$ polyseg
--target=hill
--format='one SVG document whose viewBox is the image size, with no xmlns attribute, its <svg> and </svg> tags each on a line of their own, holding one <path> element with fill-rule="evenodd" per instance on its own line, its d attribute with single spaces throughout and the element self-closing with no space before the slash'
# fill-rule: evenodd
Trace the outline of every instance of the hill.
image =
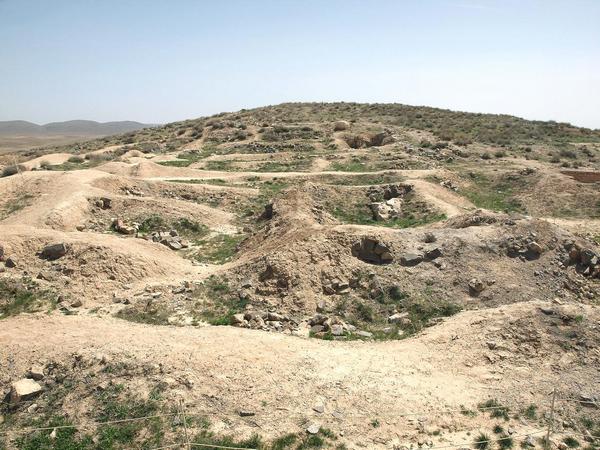
<svg viewBox="0 0 600 450">
<path fill-rule="evenodd" d="M 20 120 L 15 121 L 0 121 L 0 151 L 20 150 L 49 145 L 55 145 L 66 144 L 83 140 L 133 131 L 153 126 L 132 121 L 122 121 L 101 123 L 87 120 L 76 120 L 61 122 L 55 122 L 42 125 Z"/>
<path fill-rule="evenodd" d="M 44 125 L 39 125 L 26 121 L 19 120 L 15 121 L 0 121 L 0 135 L 42 135 L 47 134 L 70 135 L 75 135 L 79 136 L 86 135 L 99 136 L 123 133 L 153 126 L 132 121 L 121 121 L 101 123 L 100 122 L 85 120 L 75 120 L 49 123 Z"/>
<path fill-rule="evenodd" d="M 0 365 L 0 389 L 8 394 L 0 406 L 0 448 L 161 448 L 181 445 L 185 435 L 195 446 L 262 449 L 334 448 L 339 449 L 477 448 L 482 449 L 547 448 L 544 436 L 550 428 L 553 448 L 597 448 L 600 438 L 600 327 L 600 132 L 564 124 L 400 105 L 339 103 L 291 103 L 204 117 L 56 147 L 47 147 L 0 157 L 0 353 L 10 364 Z"/>
</svg>

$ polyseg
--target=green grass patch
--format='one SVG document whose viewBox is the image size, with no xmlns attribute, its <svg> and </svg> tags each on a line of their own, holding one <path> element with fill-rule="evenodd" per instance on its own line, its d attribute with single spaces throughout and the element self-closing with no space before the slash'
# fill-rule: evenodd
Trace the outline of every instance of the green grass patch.
<svg viewBox="0 0 600 450">
<path fill-rule="evenodd" d="M 45 309 L 50 310 L 56 306 L 56 300 L 52 294 L 48 291 L 39 290 L 34 284 L 26 284 L 19 281 L 11 280 L 0 280 L 0 319 L 26 312 L 29 313 L 41 311 Z"/>
<path fill-rule="evenodd" d="M 517 197 L 522 192 L 527 188 L 527 182 L 524 181 L 525 177 L 520 178 L 504 176 L 494 178 L 479 172 L 471 172 L 468 180 L 472 183 L 472 187 L 462 190 L 465 196 L 477 207 L 489 210 L 509 213 L 514 212 L 526 213 L 526 209 Z"/>
<path fill-rule="evenodd" d="M 205 164 L 205 169 L 215 171 L 233 171 L 238 170 L 232 166 L 235 161 L 229 160 L 219 160 L 215 161 L 207 161 Z"/>
<path fill-rule="evenodd" d="M 197 240 L 194 244 L 200 248 L 193 250 L 193 259 L 204 263 L 219 264 L 223 264 L 233 259 L 237 250 L 238 245 L 245 239 L 245 235 L 237 235 L 217 234 L 206 238 Z"/>
<path fill-rule="evenodd" d="M 201 184 L 222 185 L 226 185 L 227 181 L 223 179 L 219 178 L 208 178 L 204 179 L 185 179 L 187 180 L 179 179 L 174 179 L 166 180 L 167 182 L 187 184 Z"/>
<path fill-rule="evenodd" d="M 538 407 L 534 404 L 530 404 L 528 407 L 523 410 L 523 414 L 527 419 L 534 420 L 537 418 L 537 411 Z"/>
<path fill-rule="evenodd" d="M 167 325 L 168 323 L 169 313 L 162 309 L 154 308 L 146 310 L 140 310 L 134 307 L 127 307 L 118 311 L 115 315 L 115 317 L 132 322 L 156 325 Z"/>
<path fill-rule="evenodd" d="M 195 150 L 185 151 L 178 154 L 176 160 L 162 161 L 157 163 L 164 166 L 177 167 L 187 167 L 194 163 L 203 159 L 213 153 L 213 148 L 206 148 L 201 151 Z"/>
<path fill-rule="evenodd" d="M 358 160 L 354 159 L 346 162 L 333 162 L 330 166 L 332 170 L 336 171 L 345 172 L 367 172 L 372 170 L 365 162 Z"/>
<path fill-rule="evenodd" d="M 198 300 L 195 306 L 195 314 L 197 319 L 200 319 L 213 325 L 229 325 L 231 322 L 231 317 L 235 314 L 242 312 L 248 303 L 247 299 L 242 299 L 235 293 L 231 291 L 228 281 L 224 278 L 213 275 L 206 279 L 203 284 L 196 288 L 194 292 L 194 297 Z"/>
<path fill-rule="evenodd" d="M 511 436 L 504 432 L 502 433 L 501 433 L 498 439 L 498 446 L 500 450 L 507 450 L 513 448 L 514 444 L 514 440 Z"/>
<path fill-rule="evenodd" d="M 15 440 L 17 447 L 22 450 L 85 450 L 95 448 L 92 437 L 88 434 L 79 432 L 76 428 L 61 428 L 56 430 L 56 435 L 54 439 L 50 436 L 53 430 L 44 430 L 21 436 Z M 54 416 L 49 421 L 44 424 L 44 427 L 55 427 L 72 425 L 71 421 L 65 418 L 58 416 Z"/>
<path fill-rule="evenodd" d="M 0 221 L 8 217 L 14 213 L 23 209 L 31 204 L 34 197 L 32 194 L 25 193 L 21 193 L 15 197 L 6 201 L 0 209 Z"/>
<path fill-rule="evenodd" d="M 444 220 L 447 218 L 445 214 L 434 211 L 428 208 L 427 204 L 417 199 L 411 192 L 405 196 L 402 208 L 403 216 L 398 218 L 382 221 L 375 220 L 368 201 L 361 196 L 353 196 L 349 195 L 345 202 L 341 203 L 326 203 L 326 207 L 334 217 L 344 223 L 389 227 L 396 228 L 409 228 L 416 227 Z"/>
<path fill-rule="evenodd" d="M 291 161 L 270 161 L 260 164 L 257 170 L 259 172 L 293 172 L 306 171 L 309 169 L 312 162 L 312 158 L 304 158 L 300 159 L 295 159 Z"/>
</svg>

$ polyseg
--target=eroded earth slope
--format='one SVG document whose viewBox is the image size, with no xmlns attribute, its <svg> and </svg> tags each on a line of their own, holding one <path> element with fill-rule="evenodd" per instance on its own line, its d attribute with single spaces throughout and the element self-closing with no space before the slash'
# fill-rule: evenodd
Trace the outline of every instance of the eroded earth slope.
<svg viewBox="0 0 600 450">
<path fill-rule="evenodd" d="M 553 446 L 597 448 L 600 434 L 600 260 L 600 133 L 561 124 L 393 105 L 289 104 L 217 115 L 64 147 L 39 149 L 0 158 L 0 386 L 5 392 L 0 418 L 0 448 L 185 448 L 185 442 L 243 448 L 482 448 L 541 447 L 549 424 Z"/>
</svg>

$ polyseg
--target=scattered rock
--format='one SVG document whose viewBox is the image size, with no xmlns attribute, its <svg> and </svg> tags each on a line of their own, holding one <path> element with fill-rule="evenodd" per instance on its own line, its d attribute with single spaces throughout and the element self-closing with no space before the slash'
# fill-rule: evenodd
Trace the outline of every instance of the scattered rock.
<svg viewBox="0 0 600 450">
<path fill-rule="evenodd" d="M 306 429 L 307 433 L 315 435 L 319 433 L 320 429 L 320 425 L 316 423 L 311 423 Z"/>
<path fill-rule="evenodd" d="M 234 325 L 243 324 L 245 321 L 244 314 L 242 313 L 240 314 L 235 314 L 231 316 L 231 324 Z"/>
<path fill-rule="evenodd" d="M 354 333 L 357 334 L 355 335 L 366 338 L 371 338 L 373 335 L 373 333 L 366 331 L 361 330 Z"/>
<path fill-rule="evenodd" d="M 402 322 L 407 319 L 408 319 L 409 315 L 406 311 L 401 313 L 397 313 L 392 315 L 388 317 L 388 322 L 394 324 L 398 324 Z"/>
<path fill-rule="evenodd" d="M 5 260 L 4 259 L 5 253 L 4 248 L 1 244 L 0 246 L 0 262 Z"/>
<path fill-rule="evenodd" d="M 423 256 L 418 254 L 411 253 L 407 253 L 407 254 L 402 255 L 400 259 L 400 264 L 403 266 L 415 266 L 422 262 L 423 260 Z"/>
<path fill-rule="evenodd" d="M 436 237 L 433 233 L 429 232 L 426 232 L 423 238 L 423 242 L 427 243 L 431 243 L 436 242 L 437 238 Z"/>
<path fill-rule="evenodd" d="M 95 201 L 95 206 L 101 209 L 105 210 L 107 209 L 111 209 L 111 199 L 106 197 L 101 197 Z"/>
<path fill-rule="evenodd" d="M 44 377 L 44 367 L 37 365 L 36 366 L 32 366 L 29 370 L 27 374 L 28 378 L 30 378 L 37 381 L 42 380 Z"/>
<path fill-rule="evenodd" d="M 255 412 L 254 411 L 246 410 L 239 410 L 238 412 L 241 417 L 246 417 L 255 416 Z"/>
<path fill-rule="evenodd" d="M 35 397 L 41 393 L 43 389 L 42 386 L 32 379 L 28 378 L 25 378 L 11 384 L 11 388 L 10 395 L 10 403 L 15 404 L 25 400 L 28 400 Z"/>
<path fill-rule="evenodd" d="M 334 123 L 333 130 L 336 131 L 344 131 L 348 129 L 349 127 L 349 123 L 345 121 L 338 121 Z"/>
<path fill-rule="evenodd" d="M 331 334 L 334 336 L 343 336 L 344 334 L 344 329 L 342 325 L 337 324 L 331 326 Z"/>
<path fill-rule="evenodd" d="M 425 259 L 430 261 L 438 258 L 442 256 L 442 250 L 438 247 L 436 247 L 425 251 L 424 256 Z"/>
<path fill-rule="evenodd" d="M 16 268 L 17 266 L 17 264 L 14 258 L 12 257 L 8 257 L 5 261 L 5 266 L 8 268 Z"/>
<path fill-rule="evenodd" d="M 31 414 L 35 413 L 39 407 L 38 404 L 34 403 L 35 404 L 31 404 L 27 409 L 27 412 Z"/>
<path fill-rule="evenodd" d="M 469 290 L 470 295 L 475 296 L 479 295 L 484 289 L 485 291 L 486 286 L 484 282 L 477 278 L 472 278 L 469 282 L 468 284 Z"/>
<path fill-rule="evenodd" d="M 321 414 L 324 413 L 325 409 L 323 402 L 318 402 L 313 406 L 313 410 L 316 412 Z"/>
<path fill-rule="evenodd" d="M 114 218 L 112 225 L 113 229 L 118 232 L 122 234 L 131 235 L 135 234 L 137 231 L 136 227 L 125 224 L 125 223 L 122 219 L 118 218 L 116 218 L 115 220 Z"/>
</svg>

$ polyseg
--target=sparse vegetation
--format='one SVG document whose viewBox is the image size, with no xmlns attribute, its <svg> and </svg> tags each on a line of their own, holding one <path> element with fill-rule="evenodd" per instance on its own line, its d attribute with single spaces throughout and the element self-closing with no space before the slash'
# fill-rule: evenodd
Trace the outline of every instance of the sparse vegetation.
<svg viewBox="0 0 600 450">
<path fill-rule="evenodd" d="M 509 419 L 509 408 L 501 404 L 498 400 L 494 399 L 490 399 L 485 402 L 479 404 L 480 411 L 489 413 L 490 417 L 495 418 L 502 418 L 508 421 Z"/>
<path fill-rule="evenodd" d="M 27 170 L 25 166 L 20 165 L 16 164 L 12 164 L 14 165 L 9 165 L 3 168 L 1 173 L 0 174 L 0 178 L 2 177 L 6 177 L 14 175 L 18 173 L 23 172 Z"/>
<path fill-rule="evenodd" d="M 563 442 L 570 448 L 576 448 L 580 447 L 580 445 L 579 441 L 571 436 L 569 436 L 565 438 L 564 437 Z"/>
<path fill-rule="evenodd" d="M 55 305 L 56 301 L 51 293 L 40 289 L 33 281 L 27 280 L 23 282 L 15 280 L 5 279 L 0 279 L 0 319 L 26 312 L 35 312 L 52 309 Z"/>
<path fill-rule="evenodd" d="M 493 211 L 510 212 L 525 212 L 524 206 L 518 198 L 519 192 L 527 187 L 527 183 L 521 177 L 503 177 L 498 179 L 489 177 L 480 172 L 470 172 L 468 179 L 474 186 L 463 191 L 466 196 L 475 206 Z"/>
<path fill-rule="evenodd" d="M 481 450 L 486 450 L 490 448 L 491 446 L 491 439 L 488 435 L 484 433 L 480 433 L 476 438 L 473 444 L 476 449 Z"/>
<path fill-rule="evenodd" d="M 196 240 L 194 244 L 199 248 L 192 250 L 191 256 L 199 262 L 215 264 L 223 264 L 231 260 L 235 254 L 238 246 L 246 236 L 242 235 L 214 234 L 202 239 Z"/>
</svg>

